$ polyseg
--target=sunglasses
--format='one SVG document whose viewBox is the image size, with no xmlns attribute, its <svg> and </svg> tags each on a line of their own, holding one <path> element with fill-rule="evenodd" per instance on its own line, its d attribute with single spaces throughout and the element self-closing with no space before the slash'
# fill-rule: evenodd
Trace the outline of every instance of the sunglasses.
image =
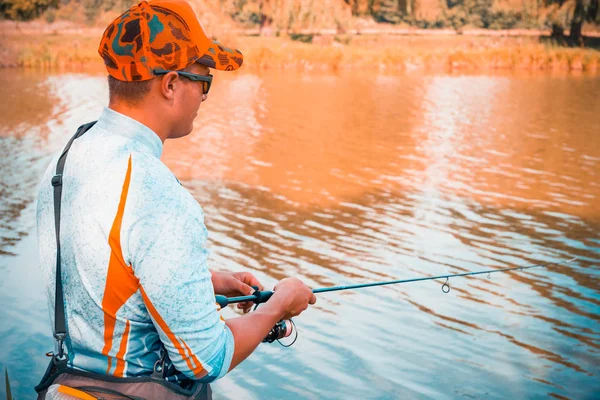
<svg viewBox="0 0 600 400">
<path fill-rule="evenodd" d="M 201 82 L 202 86 L 203 94 L 208 94 L 211 86 L 213 76 L 212 74 L 206 75 L 202 75 L 181 71 L 177 71 L 158 69 L 156 69 L 153 71 L 155 75 L 164 75 L 170 72 L 176 72 L 180 76 L 184 77 L 192 81 L 197 82 Z"/>
</svg>

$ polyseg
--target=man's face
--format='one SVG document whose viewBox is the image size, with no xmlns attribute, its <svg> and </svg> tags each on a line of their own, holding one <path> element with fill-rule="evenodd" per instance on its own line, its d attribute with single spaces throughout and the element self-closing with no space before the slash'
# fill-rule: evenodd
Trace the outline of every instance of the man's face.
<svg viewBox="0 0 600 400">
<path fill-rule="evenodd" d="M 180 76 L 182 90 L 178 91 L 179 116 L 177 126 L 173 133 L 175 134 L 170 138 L 183 137 L 192 132 L 194 120 L 197 116 L 200 105 L 207 99 L 207 95 L 203 93 L 203 86 L 202 82 L 196 81 L 192 81 L 184 77 Z M 211 70 L 208 67 L 198 64 L 194 64 L 184 71 L 194 74 L 208 76 Z"/>
</svg>

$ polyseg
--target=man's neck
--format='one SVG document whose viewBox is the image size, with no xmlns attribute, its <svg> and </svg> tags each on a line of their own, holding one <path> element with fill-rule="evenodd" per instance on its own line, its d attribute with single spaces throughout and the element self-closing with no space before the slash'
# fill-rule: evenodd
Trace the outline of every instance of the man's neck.
<svg viewBox="0 0 600 400">
<path fill-rule="evenodd" d="M 124 115 L 137 121 L 151 129 L 160 139 L 163 144 L 168 137 L 168 132 L 164 129 L 164 125 L 159 117 L 160 113 L 150 111 L 146 109 L 142 109 L 141 107 L 133 106 L 127 103 L 122 101 L 118 102 L 110 102 L 107 108 Z"/>
</svg>

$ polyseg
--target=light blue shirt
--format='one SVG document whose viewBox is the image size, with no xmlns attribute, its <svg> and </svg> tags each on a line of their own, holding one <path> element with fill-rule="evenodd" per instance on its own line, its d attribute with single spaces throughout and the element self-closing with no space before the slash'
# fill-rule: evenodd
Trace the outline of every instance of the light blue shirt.
<svg viewBox="0 0 600 400">
<path fill-rule="evenodd" d="M 106 108 L 95 125 L 81 137 L 75 140 L 67 157 L 63 180 L 61 223 L 62 276 L 69 338 L 67 345 L 72 367 L 91 372 L 124 377 L 150 375 L 163 347 L 172 366 L 168 372 L 171 380 L 194 379 L 209 382 L 225 375 L 229 369 L 234 349 L 233 335 L 218 312 L 208 265 L 207 232 L 201 207 L 160 160 L 162 142 L 152 130 L 131 118 Z M 37 209 L 38 234 L 41 265 L 45 278 L 51 320 L 54 321 L 54 310 L 56 255 L 52 177 L 55 173 L 57 157 L 50 165 L 40 185 Z"/>
</svg>

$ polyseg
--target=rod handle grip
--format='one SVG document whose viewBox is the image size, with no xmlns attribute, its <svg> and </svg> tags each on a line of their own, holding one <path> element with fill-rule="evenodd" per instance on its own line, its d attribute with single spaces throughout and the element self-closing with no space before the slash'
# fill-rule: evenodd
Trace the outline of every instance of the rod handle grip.
<svg viewBox="0 0 600 400">
<path fill-rule="evenodd" d="M 274 292 L 270 291 L 262 291 L 256 290 L 253 294 L 249 296 L 233 297 L 229 298 L 225 296 L 221 295 L 215 295 L 215 301 L 221 308 L 225 308 L 227 305 L 241 302 L 245 302 L 250 301 L 256 304 L 259 304 L 267 302 L 270 299 Z"/>
<path fill-rule="evenodd" d="M 229 301 L 227 297 L 222 295 L 215 295 L 215 298 L 216 302 L 220 307 L 221 308 L 225 308 L 229 303 Z"/>
</svg>

